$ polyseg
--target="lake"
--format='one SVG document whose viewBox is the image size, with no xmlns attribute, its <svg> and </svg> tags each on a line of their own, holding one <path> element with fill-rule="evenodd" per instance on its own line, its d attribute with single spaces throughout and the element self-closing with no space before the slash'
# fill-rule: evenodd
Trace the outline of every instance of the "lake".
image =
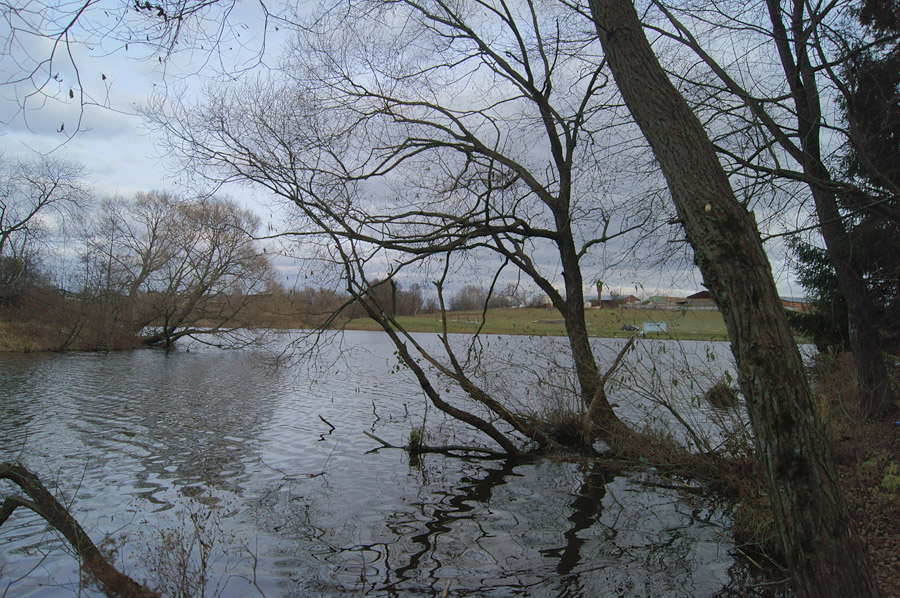
<svg viewBox="0 0 900 598">
<path fill-rule="evenodd" d="M 169 354 L 151 350 L 106 354 L 0 355 L 0 461 L 19 459 L 59 492 L 96 543 L 108 535 L 119 566 L 138 580 L 172 569 L 175 556 L 204 554 L 206 567 L 189 575 L 210 596 L 440 596 L 450 579 L 450 596 L 493 597 L 695 596 L 738 595 L 752 583 L 745 566 L 735 559 L 728 515 L 718 503 L 658 486 L 655 474 L 607 470 L 592 463 L 528 462 L 467 459 L 431 454 L 412 464 L 405 451 L 382 448 L 364 430 L 398 446 L 423 419 L 434 442 L 486 442 L 433 409 L 426 411 L 422 392 L 406 369 L 399 368 L 387 338 L 378 332 L 349 332 L 322 347 L 314 363 L 290 359 L 274 367 L 271 353 L 247 350 L 226 351 L 198 345 Z M 72 554 L 35 514 L 19 509 L 0 530 L 0 596 L 30 597 L 95 596 L 98 592 L 82 586 Z M 716 368 L 728 369 L 727 344 L 693 344 L 698 353 L 721 355 Z M 560 340 L 511 338 L 496 340 L 509 354 L 522 342 L 551 347 Z"/>
</svg>

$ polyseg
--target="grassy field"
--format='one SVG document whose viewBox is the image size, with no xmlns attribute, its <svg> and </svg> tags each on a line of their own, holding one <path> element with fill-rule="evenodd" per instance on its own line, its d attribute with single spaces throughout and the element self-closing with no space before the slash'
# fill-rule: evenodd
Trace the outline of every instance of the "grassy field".
<svg viewBox="0 0 900 598">
<path fill-rule="evenodd" d="M 717 311 L 696 311 L 616 308 L 586 310 L 586 319 L 589 335 L 599 337 L 626 337 L 635 333 L 622 330 L 623 324 L 632 324 L 642 328 L 643 322 L 658 322 L 667 324 L 667 333 L 649 333 L 648 337 L 690 340 L 727 340 L 727 334 L 721 314 Z M 554 309 L 497 309 L 487 311 L 482 332 L 489 334 L 564 335 L 562 316 Z M 473 333 L 481 323 L 482 312 L 452 312 L 447 315 L 448 332 Z M 418 332 L 441 332 L 442 326 L 440 315 L 429 314 L 425 315 L 400 317 L 398 321 L 408 330 Z M 356 319 L 346 323 L 345 328 L 359 330 L 379 330 L 378 324 L 369 319 Z"/>
</svg>

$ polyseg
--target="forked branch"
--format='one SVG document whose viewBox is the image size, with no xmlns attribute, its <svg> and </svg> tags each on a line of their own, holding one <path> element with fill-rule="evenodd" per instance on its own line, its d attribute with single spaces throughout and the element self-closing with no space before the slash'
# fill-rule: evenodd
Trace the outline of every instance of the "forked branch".
<svg viewBox="0 0 900 598">
<path fill-rule="evenodd" d="M 607 404 L 605 387 L 608 381 L 618 368 L 627 353 L 633 346 L 636 336 L 631 336 L 619 352 L 611 365 L 606 372 L 601 378 L 594 394 L 584 415 L 583 424 L 583 436 L 586 445 L 590 446 L 592 437 L 592 433 L 594 422 L 597 417 L 597 411 L 603 405 Z"/>
</svg>

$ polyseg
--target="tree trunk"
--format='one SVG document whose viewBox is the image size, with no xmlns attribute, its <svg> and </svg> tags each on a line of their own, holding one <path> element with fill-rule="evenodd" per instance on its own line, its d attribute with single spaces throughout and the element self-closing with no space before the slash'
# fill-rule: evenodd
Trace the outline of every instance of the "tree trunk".
<svg viewBox="0 0 900 598">
<path fill-rule="evenodd" d="M 760 457 L 763 462 L 776 521 L 795 586 L 803 596 L 872 596 L 878 594 L 868 557 L 853 527 L 837 481 L 827 444 L 800 357 L 781 306 L 753 216 L 737 201 L 702 125 L 664 73 L 645 36 L 633 5 L 627 0 L 590 0 L 590 6 L 603 48 L 621 94 L 659 161 L 698 265 L 723 314 L 727 326 Z"/>
<path fill-rule="evenodd" d="M 893 401 L 887 369 L 885 365 L 882 338 L 879 330 L 877 310 L 862 274 L 854 263 L 852 242 L 839 214 L 835 194 L 814 184 L 812 190 L 818 219 L 830 262 L 834 268 L 841 292 L 847 304 L 850 346 L 854 357 L 859 391 L 859 404 L 863 415 L 867 417 L 882 418 L 893 409 Z M 814 172 L 818 171 L 828 177 L 827 170 L 819 160 L 816 165 L 809 169 Z"/>
<path fill-rule="evenodd" d="M 796 110 L 799 139 L 802 150 L 802 168 L 809 177 L 817 217 L 830 262 L 835 269 L 840 289 L 848 305 L 850 342 L 856 365 L 861 407 L 866 416 L 882 417 L 893 407 L 887 370 L 885 366 L 877 311 L 862 274 L 853 258 L 852 241 L 839 211 L 831 174 L 822 159 L 821 150 L 822 120 L 820 99 L 815 72 L 808 55 L 806 24 L 803 17 L 805 5 L 795 1 L 791 19 L 791 35 L 794 46 L 794 52 L 783 20 L 780 0 L 767 0 L 767 7 L 773 27 L 773 36 Z"/>
<path fill-rule="evenodd" d="M 40 516 L 63 536 L 72 548 L 82 567 L 98 584 L 101 590 L 111 598 L 161 598 L 158 593 L 150 590 L 116 569 L 99 550 L 81 526 L 68 511 L 50 492 L 40 481 L 38 477 L 18 463 L 0 463 L 0 479 L 6 479 L 16 484 L 29 496 L 30 500 L 15 496 L 7 496 L 0 505 L 0 527 L 18 507 L 26 507 Z"/>
<path fill-rule="evenodd" d="M 566 221 L 561 227 L 557 216 L 558 227 L 562 229 L 559 244 L 559 251 L 563 269 L 563 276 L 566 294 L 565 299 L 565 309 L 561 311 L 564 317 L 566 332 L 573 358 L 583 405 L 591 414 L 591 423 L 597 430 L 600 439 L 611 440 L 623 435 L 629 435 L 631 431 L 618 417 L 611 406 L 601 385 L 603 384 L 596 359 L 590 344 L 590 338 L 586 326 L 584 306 L 583 283 L 577 255 L 568 222 L 568 210 L 564 216 Z"/>
</svg>

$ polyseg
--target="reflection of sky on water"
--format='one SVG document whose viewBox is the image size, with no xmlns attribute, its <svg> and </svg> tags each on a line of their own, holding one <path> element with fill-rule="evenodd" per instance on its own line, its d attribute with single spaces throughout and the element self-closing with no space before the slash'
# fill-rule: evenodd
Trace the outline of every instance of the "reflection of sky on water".
<svg viewBox="0 0 900 598">
<path fill-rule="evenodd" d="M 429 431 L 440 439 L 472 440 L 471 433 L 432 410 L 425 414 L 421 392 L 405 372 L 393 373 L 394 355 L 380 334 L 354 333 L 322 350 L 342 352 L 343 360 L 323 355 L 322 368 L 267 367 L 248 353 L 198 348 L 170 355 L 149 351 L 103 355 L 4 356 L 0 360 L 8 415 L 0 424 L 0 460 L 20 457 L 46 480 L 58 484 L 95 540 L 108 533 L 127 540 L 122 555 L 126 570 L 145 575 L 135 558 L 154 531 L 184 522 L 181 513 L 205 508 L 227 527 L 231 544 L 244 545 L 250 552 L 232 551 L 216 565 L 226 596 L 250 596 L 253 577 L 267 596 L 342 596 L 365 590 L 369 596 L 440 595 L 448 578 L 455 595 L 488 596 L 711 595 L 728 586 L 737 588 L 742 569 L 733 566 L 723 513 L 707 503 L 652 486 L 654 477 L 607 470 L 585 463 L 470 461 L 428 454 L 413 468 L 402 451 L 379 449 L 361 431 L 368 430 L 398 445 L 425 416 Z M 0 588 L 18 596 L 69 596 L 78 585 L 72 559 L 35 516 L 19 512 L 0 531 Z"/>
<path fill-rule="evenodd" d="M 295 571 L 318 565 L 325 575 L 295 580 L 302 595 L 335 596 L 364 589 L 383 596 L 439 595 L 447 579 L 461 595 L 496 596 L 711 595 L 729 584 L 730 559 L 718 531 L 722 524 L 722 514 L 706 505 L 685 503 L 675 492 L 651 490 L 628 478 L 589 465 L 492 463 L 465 473 L 440 471 L 444 459 L 430 456 L 416 476 L 422 484 L 416 496 L 392 496 L 390 482 L 378 487 L 387 492 L 378 497 L 362 494 L 322 501 L 317 498 L 325 492 L 311 489 L 319 480 L 302 483 L 279 496 L 272 494 L 257 510 L 268 526 L 297 532 L 296 548 L 286 548 L 285 555 L 307 555 L 289 563 Z"/>
</svg>

